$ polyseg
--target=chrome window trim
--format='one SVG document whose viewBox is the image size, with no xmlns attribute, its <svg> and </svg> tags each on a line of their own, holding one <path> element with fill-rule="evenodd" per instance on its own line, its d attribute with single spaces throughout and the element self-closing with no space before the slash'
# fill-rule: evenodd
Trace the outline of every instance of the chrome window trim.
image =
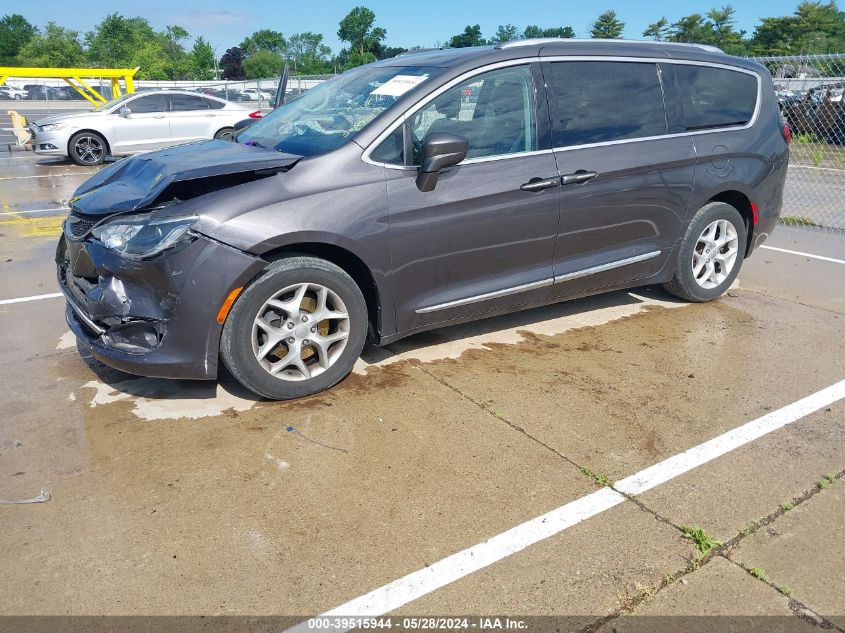
<svg viewBox="0 0 845 633">
<path fill-rule="evenodd" d="M 661 251 L 658 250 L 614 261 L 588 268 L 557 276 L 554 277 L 554 283 L 556 284 L 611 270 L 628 265 L 648 260 L 660 255 Z"/>
<path fill-rule="evenodd" d="M 398 127 L 406 122 L 417 111 L 444 92 L 471 77 L 488 71 L 510 66 L 540 62 L 583 61 L 603 61 L 622 62 L 708 66 L 751 75 L 757 82 L 757 92 L 755 109 L 749 122 L 741 126 L 728 126 L 704 130 L 692 131 L 579 145 L 556 147 L 549 149 L 468 159 L 458 165 L 463 165 L 558 152 L 636 142 L 668 139 L 729 131 L 739 131 L 749 129 L 756 124 L 762 105 L 762 80 L 759 74 L 751 70 L 728 64 L 715 62 L 669 58 L 630 57 L 620 56 L 582 55 L 574 56 L 556 55 L 554 56 L 530 57 L 493 63 L 466 72 L 440 87 L 413 105 L 395 121 L 388 126 L 363 152 L 360 160 L 371 165 L 401 171 L 417 171 L 417 166 L 403 166 L 375 161 L 370 158 L 370 153 Z"/>
<path fill-rule="evenodd" d="M 658 250 L 634 256 L 583 269 L 548 279 L 472 296 L 414 310 L 418 314 L 425 314 L 445 309 L 467 305 L 495 298 L 499 298 L 564 282 L 615 269 L 628 265 L 648 260 L 660 255 L 662 251 Z"/>
</svg>

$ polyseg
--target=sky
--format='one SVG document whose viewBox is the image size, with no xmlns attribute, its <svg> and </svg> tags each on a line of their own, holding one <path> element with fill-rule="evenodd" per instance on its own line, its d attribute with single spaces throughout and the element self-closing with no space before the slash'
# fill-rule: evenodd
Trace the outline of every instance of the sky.
<svg viewBox="0 0 845 633">
<path fill-rule="evenodd" d="M 376 13 L 376 25 L 387 29 L 386 45 L 410 48 L 414 46 L 431 47 L 444 43 L 468 24 L 479 24 L 485 37 L 492 36 L 498 25 L 512 23 L 521 29 L 529 23 L 543 27 L 572 26 L 579 37 L 588 37 L 590 25 L 603 10 L 613 9 L 626 24 L 624 37 L 639 40 L 647 25 L 664 15 L 671 22 L 691 13 L 705 13 L 714 7 L 729 3 L 736 9 L 737 27 L 751 33 L 761 17 L 789 15 L 794 12 L 799 0 L 659 0 L 639 2 L 635 0 L 602 0 L 598 2 L 567 2 L 560 0 L 429 0 L 423 2 L 411 2 L 407 0 L 362 0 L 346 2 L 327 0 L 289 2 L 281 0 L 143 0 L 136 2 L 118 3 L 84 0 L 29 0 L 25 3 L 0 0 L 0 13 L 21 13 L 31 22 L 41 28 L 49 20 L 83 32 L 88 31 L 108 13 L 115 11 L 127 16 L 142 15 L 157 29 L 176 24 L 183 26 L 194 36 L 201 35 L 211 42 L 219 57 L 228 47 L 235 46 L 253 31 L 264 28 L 280 31 L 286 36 L 299 32 L 310 31 L 323 34 L 325 43 L 336 53 L 342 46 L 337 37 L 338 23 L 353 6 L 365 5 Z"/>
</svg>

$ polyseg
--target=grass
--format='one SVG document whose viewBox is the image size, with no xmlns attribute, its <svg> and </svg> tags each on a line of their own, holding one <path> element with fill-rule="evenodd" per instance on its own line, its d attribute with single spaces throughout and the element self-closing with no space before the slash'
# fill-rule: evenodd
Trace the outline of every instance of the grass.
<svg viewBox="0 0 845 633">
<path fill-rule="evenodd" d="M 817 483 L 817 487 L 821 490 L 827 489 L 834 483 L 835 479 L 833 475 L 829 474 L 821 478 L 821 480 Z"/>
<path fill-rule="evenodd" d="M 783 595 L 787 597 L 788 597 L 792 594 L 792 590 L 788 585 L 784 585 L 782 586 L 777 586 L 776 589 Z"/>
<path fill-rule="evenodd" d="M 828 143 L 811 134 L 802 134 L 793 136 L 793 143 L 790 158 L 790 165 L 809 165 L 834 169 L 845 169 L 845 150 L 840 146 Z"/>
<path fill-rule="evenodd" d="M 750 574 L 759 580 L 766 581 L 767 579 L 766 575 L 764 571 L 761 567 L 754 567 L 749 570 Z"/>
<path fill-rule="evenodd" d="M 693 541 L 695 543 L 699 559 L 703 558 L 715 548 L 720 547 L 722 543 L 706 533 L 702 528 L 698 526 L 692 527 L 683 527 L 683 538 Z"/>
<path fill-rule="evenodd" d="M 803 216 L 793 216 L 780 216 L 779 222 L 784 225 L 791 226 L 817 226 L 817 223 L 811 219 Z"/>
<path fill-rule="evenodd" d="M 586 476 L 591 478 L 599 485 L 603 487 L 607 487 L 611 486 L 612 482 L 606 474 L 602 473 L 597 473 L 587 468 L 580 468 L 581 472 Z"/>
<path fill-rule="evenodd" d="M 795 507 L 793 502 L 788 502 L 786 503 L 781 504 L 780 508 L 785 512 L 791 511 Z"/>
</svg>

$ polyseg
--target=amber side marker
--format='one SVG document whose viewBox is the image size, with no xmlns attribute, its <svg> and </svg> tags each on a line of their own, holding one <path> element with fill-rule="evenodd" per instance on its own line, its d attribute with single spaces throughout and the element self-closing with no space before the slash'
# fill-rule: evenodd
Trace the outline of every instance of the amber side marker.
<svg viewBox="0 0 845 633">
<path fill-rule="evenodd" d="M 231 291 L 224 301 L 217 315 L 217 321 L 220 325 L 224 323 L 230 310 L 232 305 L 243 289 L 243 287 L 238 287 Z"/>
</svg>

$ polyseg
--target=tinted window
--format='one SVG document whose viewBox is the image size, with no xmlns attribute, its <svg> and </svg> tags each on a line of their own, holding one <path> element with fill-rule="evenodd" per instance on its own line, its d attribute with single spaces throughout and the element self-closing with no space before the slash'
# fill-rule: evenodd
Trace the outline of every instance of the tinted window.
<svg viewBox="0 0 845 633">
<path fill-rule="evenodd" d="M 141 113 L 164 112 L 167 110 L 167 95 L 161 94 L 156 95 L 150 95 L 138 98 L 126 104 L 132 113 Z"/>
<path fill-rule="evenodd" d="M 676 75 L 680 88 L 685 111 L 687 129 L 692 130 L 746 124 L 751 120 L 756 106 L 758 81 L 755 76 L 741 72 L 706 66 L 676 65 Z"/>
<path fill-rule="evenodd" d="M 412 138 L 414 150 L 414 164 L 420 164 L 422 139 L 429 133 L 446 133 L 459 135 L 467 139 L 469 146 L 467 157 L 473 158 L 537 150 L 533 81 L 530 69 L 528 65 L 500 69 L 478 75 L 448 90 L 413 115 L 411 123 Z"/>
<path fill-rule="evenodd" d="M 555 147 L 561 147 L 663 135 L 667 131 L 662 92 L 656 64 L 649 63 L 576 61 L 552 63 L 544 69 L 548 86 Z"/>
<path fill-rule="evenodd" d="M 183 111 L 206 110 L 208 109 L 207 101 L 199 96 L 175 94 L 172 97 L 172 107 L 174 111 Z"/>
<path fill-rule="evenodd" d="M 225 103 L 211 99 L 203 99 L 206 103 L 207 106 L 211 109 L 220 109 L 224 107 Z"/>
<path fill-rule="evenodd" d="M 372 151 L 370 157 L 373 161 L 397 165 L 404 165 L 404 153 L 403 149 L 404 141 L 404 137 L 403 132 L 404 126 L 401 126 L 393 132 Z"/>
</svg>

